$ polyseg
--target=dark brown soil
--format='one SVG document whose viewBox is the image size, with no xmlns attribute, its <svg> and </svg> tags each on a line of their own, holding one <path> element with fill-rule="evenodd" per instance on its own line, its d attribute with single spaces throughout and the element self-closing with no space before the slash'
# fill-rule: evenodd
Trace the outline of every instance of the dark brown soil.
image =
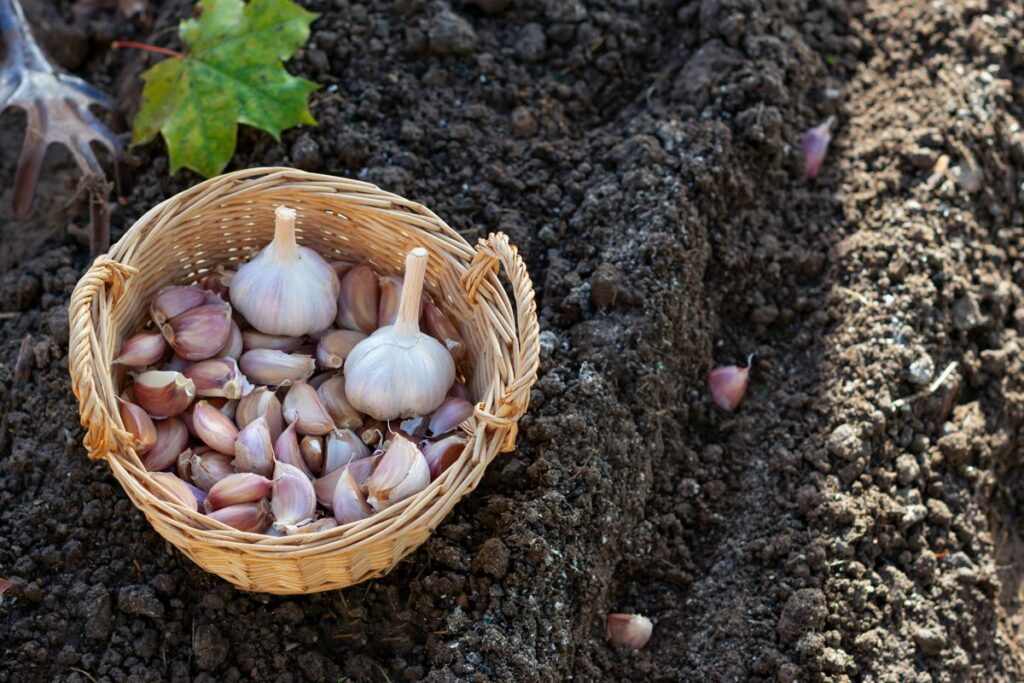
<svg viewBox="0 0 1024 683">
<path fill-rule="evenodd" d="M 1024 679 L 1024 467 L 1021 463 L 1024 409 L 1024 220 L 1020 195 L 1024 178 L 1024 6 L 987 1 L 805 0 L 513 0 L 353 2 L 306 2 L 321 14 L 309 46 L 290 68 L 325 85 L 312 99 L 319 128 L 289 131 L 281 143 L 247 130 L 232 168 L 279 163 L 368 180 L 428 204 L 470 240 L 500 228 L 520 246 L 535 279 L 544 334 L 541 374 L 516 452 L 502 458 L 427 544 L 387 577 L 342 591 L 294 598 L 246 594 L 201 571 L 152 532 L 102 464 L 86 460 L 68 379 L 66 303 L 89 255 L 63 228 L 84 221 L 72 171 L 57 153 L 34 221 L 12 224 L 3 191 L 1 309 L 15 314 L 0 321 L 0 574 L 16 583 L 0 600 L 0 681 L 555 681 L 1016 681 Z M 25 3 L 61 62 L 118 97 L 124 116 L 133 112 L 144 56 L 103 50 L 113 36 L 170 44 L 189 3 L 177 0 L 132 27 L 105 13 L 86 27 L 68 27 L 70 4 Z M 132 152 L 133 189 L 113 214 L 115 239 L 150 206 L 197 181 L 184 172 L 170 178 L 160 144 Z M 703 383 L 710 366 L 738 362 L 757 351 L 750 392 L 733 415 L 714 408 Z M 656 621 L 652 642 L 637 654 L 613 650 L 603 640 L 603 618 L 609 611 L 640 611 Z M 799 134 L 832 113 L 839 121 L 833 148 L 817 181 L 803 179 Z M 0 123 L 0 187 L 9 188 L 22 119 L 9 112 Z M 21 347 L 31 372 L 28 382 L 14 380 Z"/>
</svg>

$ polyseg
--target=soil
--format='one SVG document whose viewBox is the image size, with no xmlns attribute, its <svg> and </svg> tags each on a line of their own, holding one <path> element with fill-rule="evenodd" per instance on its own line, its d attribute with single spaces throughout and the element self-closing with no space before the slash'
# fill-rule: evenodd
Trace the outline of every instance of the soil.
<svg viewBox="0 0 1024 683">
<path fill-rule="evenodd" d="M 311 99 L 319 127 L 291 130 L 280 141 L 246 129 L 231 168 L 280 164 L 360 178 L 426 203 L 469 240 L 504 229 L 524 254 L 536 285 L 542 328 L 543 365 L 515 453 L 502 457 L 424 546 L 387 576 L 344 590 L 296 598 L 243 593 L 197 568 L 154 533 L 102 464 L 87 460 L 67 373 L 67 301 L 90 256 L 64 229 L 87 220 L 68 157 L 53 153 L 32 222 L 11 222 L 8 189 L 0 193 L 3 237 L 0 337 L 0 574 L 15 583 L 0 599 L 0 681 L 876 681 L 1016 681 L 1024 679 L 1024 467 L 1020 459 L 1024 410 L 1024 220 L 1020 196 L 1024 171 L 1024 6 L 996 1 L 825 0 L 503 0 L 355 2 L 304 2 L 322 15 L 292 70 L 325 85 Z M 72 26 L 70 5 L 24 2 L 44 44 L 64 66 L 117 96 L 121 118 L 131 120 L 147 55 L 104 49 L 115 36 L 177 47 L 174 25 L 191 11 L 186 1 L 167 2 L 129 25 L 105 9 L 85 26 Z M 198 181 L 185 171 L 169 178 L 162 143 L 130 151 L 131 189 L 112 214 L 115 239 L 153 204 Z M 704 383 L 713 365 L 738 363 L 756 351 L 749 392 L 734 414 L 713 406 Z M 613 649 L 603 639 L 608 612 L 642 612 L 655 622 L 653 638 L 639 653 Z M 808 182 L 799 156 L 801 132 L 836 115 L 836 135 L 820 177 Z M 0 187 L 9 189 L 24 119 L 9 111 L 0 125 Z"/>
</svg>

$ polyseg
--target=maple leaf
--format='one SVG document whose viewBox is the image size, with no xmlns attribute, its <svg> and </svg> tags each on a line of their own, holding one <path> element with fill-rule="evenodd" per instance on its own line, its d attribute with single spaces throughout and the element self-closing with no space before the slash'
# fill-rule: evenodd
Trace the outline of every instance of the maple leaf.
<svg viewBox="0 0 1024 683">
<path fill-rule="evenodd" d="M 319 87 L 316 83 L 290 75 L 282 66 L 308 39 L 311 23 L 318 17 L 288 0 L 200 0 L 201 17 L 180 22 L 179 35 L 189 49 L 186 54 L 161 61 L 142 75 L 144 81 L 143 104 L 133 124 L 133 145 L 148 142 L 161 132 L 168 146 L 172 174 L 184 166 L 208 178 L 221 172 L 234 154 L 239 123 L 262 129 L 278 140 L 282 131 L 297 124 L 317 125 L 307 106 L 308 95 Z"/>
</svg>

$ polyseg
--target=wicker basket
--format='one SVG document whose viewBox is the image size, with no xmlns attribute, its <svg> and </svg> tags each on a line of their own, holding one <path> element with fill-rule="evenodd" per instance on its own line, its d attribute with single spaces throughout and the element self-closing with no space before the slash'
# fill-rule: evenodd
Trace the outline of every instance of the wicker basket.
<svg viewBox="0 0 1024 683">
<path fill-rule="evenodd" d="M 282 168 L 259 168 L 222 175 L 167 200 L 142 216 L 106 256 L 100 256 L 77 285 L 70 304 L 70 372 L 86 434 L 84 442 L 91 458 L 104 458 L 135 505 L 142 510 L 155 529 L 200 566 L 243 589 L 282 594 L 301 594 L 340 588 L 384 574 L 427 539 L 456 503 L 476 486 L 496 454 L 513 449 L 518 420 L 525 412 L 538 367 L 539 333 L 532 283 L 520 257 L 503 233 L 494 233 L 474 248 L 427 208 L 362 182 Z M 469 440 L 460 458 L 422 493 L 357 522 L 321 532 L 279 537 L 240 532 L 180 505 L 145 470 L 120 419 L 115 399 L 126 378 L 123 370 L 111 364 L 119 345 L 146 322 L 149 302 L 159 288 L 170 283 L 190 283 L 217 266 L 238 263 L 269 242 L 274 231 L 273 208 L 281 203 L 296 208 L 298 240 L 329 258 L 367 258 L 380 273 L 400 273 L 407 250 L 420 245 L 431 252 L 425 288 L 462 329 L 469 350 L 470 364 L 466 383 L 478 404 L 468 426 Z M 514 306 L 497 278 L 499 263 L 507 271 Z"/>
</svg>

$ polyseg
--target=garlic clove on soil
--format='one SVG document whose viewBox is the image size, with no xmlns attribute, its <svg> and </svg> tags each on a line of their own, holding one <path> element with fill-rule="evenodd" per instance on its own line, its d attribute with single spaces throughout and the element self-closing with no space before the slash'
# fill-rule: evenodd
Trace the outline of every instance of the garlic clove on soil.
<svg viewBox="0 0 1024 683">
<path fill-rule="evenodd" d="M 818 175 L 827 152 L 831 139 L 831 131 L 836 121 L 835 116 L 829 116 L 823 123 L 806 131 L 801 140 L 801 149 L 803 156 L 807 180 L 812 180 Z"/>
<path fill-rule="evenodd" d="M 271 507 L 276 526 L 281 527 L 296 525 L 313 518 L 316 512 L 316 495 L 310 478 L 295 466 L 280 461 L 275 464 L 271 502 Z"/>
<path fill-rule="evenodd" d="M 317 393 L 324 407 L 332 419 L 336 428 L 341 429 L 356 429 L 363 424 L 363 417 L 349 402 L 345 393 L 345 378 L 339 375 L 328 379 L 317 388 Z"/>
<path fill-rule="evenodd" d="M 387 420 L 431 413 L 442 403 L 455 377 L 454 361 L 447 349 L 435 339 L 419 331 L 418 323 L 422 289 L 428 257 L 426 249 L 417 246 L 407 255 L 405 279 L 397 323 L 379 329 L 352 350 L 345 362 L 346 394 L 354 408 L 379 420 Z"/>
<path fill-rule="evenodd" d="M 286 422 L 295 423 L 297 433 L 304 435 L 323 435 L 334 429 L 334 421 L 322 403 L 316 390 L 303 380 L 294 383 L 289 389 L 283 402 L 283 416 Z"/>
<path fill-rule="evenodd" d="M 198 396 L 209 397 L 222 397 L 230 399 L 238 399 L 252 387 L 241 372 L 235 360 L 231 358 L 214 358 L 195 363 L 186 368 L 182 374 L 194 382 L 195 392 Z"/>
<path fill-rule="evenodd" d="M 634 650 L 638 650 L 644 647 L 650 639 L 653 629 L 653 624 L 648 618 L 638 614 L 611 613 L 606 617 L 606 638 L 612 645 L 625 647 Z"/>
<path fill-rule="evenodd" d="M 430 473 L 429 466 L 422 453 L 416 445 L 400 435 L 394 435 L 390 445 L 366 483 L 367 493 L 367 502 L 378 511 L 422 491 L 430 482 Z"/>
<path fill-rule="evenodd" d="M 156 441 L 154 445 L 145 455 L 143 459 L 143 466 L 150 471 L 159 471 L 166 470 L 176 465 L 179 455 L 187 448 L 189 435 L 183 420 L 173 417 L 165 419 L 155 421 Z"/>
<path fill-rule="evenodd" d="M 271 513 L 270 506 L 265 499 L 258 502 L 234 505 L 218 509 L 208 513 L 209 517 L 236 529 L 245 532 L 261 533 L 266 531 L 271 521 Z"/>
<path fill-rule="evenodd" d="M 266 417 L 262 416 L 250 422 L 239 432 L 233 447 L 234 459 L 232 465 L 240 472 L 252 472 L 268 477 L 272 474 L 274 465 L 274 447 L 271 437 Z"/>
<path fill-rule="evenodd" d="M 311 356 L 300 354 L 289 354 L 278 350 L 262 349 L 256 349 L 244 352 L 239 361 L 239 366 L 251 383 L 272 386 L 284 386 L 300 380 L 305 380 L 312 376 L 315 370 L 315 364 Z"/>
<path fill-rule="evenodd" d="M 349 330 L 334 330 L 319 339 L 316 350 L 316 359 L 321 368 L 329 370 L 342 368 L 346 358 L 353 348 L 367 336 L 364 332 Z"/>
<path fill-rule="evenodd" d="M 747 367 L 743 368 L 734 365 L 718 367 L 712 370 L 708 377 L 708 385 L 714 402 L 720 407 L 730 412 L 735 410 L 740 403 L 747 389 L 749 380 L 749 373 L 754 354 L 750 354 L 747 360 Z"/>
<path fill-rule="evenodd" d="M 369 334 L 377 330 L 377 324 L 380 290 L 377 276 L 369 265 L 361 264 L 349 269 L 341 280 L 340 295 L 338 299 L 336 323 L 341 328 L 359 331 Z"/>
<path fill-rule="evenodd" d="M 295 233 L 296 210 L 279 205 L 275 211 L 275 234 L 273 240 L 248 262 L 241 266 L 232 278 L 230 290 L 231 302 L 252 326 L 264 334 L 298 337 L 326 329 L 334 321 L 340 286 L 338 278 L 331 266 L 314 250 L 297 244 Z"/>
<path fill-rule="evenodd" d="M 226 346 L 231 333 L 231 306 L 222 302 L 216 302 L 198 306 L 170 319 L 161 326 L 164 337 L 177 354 L 190 361 L 197 361 L 215 357 Z"/>
<path fill-rule="evenodd" d="M 123 343 L 113 362 L 119 364 L 131 367 L 142 368 L 157 364 L 164 356 L 168 348 L 166 341 L 160 332 L 142 332 L 131 337 Z"/>
<path fill-rule="evenodd" d="M 150 306 L 151 317 L 157 326 L 161 326 L 170 319 L 202 305 L 206 298 L 206 293 L 203 289 L 193 286 L 172 286 L 163 287 L 153 299 Z"/>
<path fill-rule="evenodd" d="M 135 376 L 133 385 L 136 401 L 151 417 L 160 418 L 178 415 L 188 408 L 196 394 L 195 384 L 180 372 L 152 370 Z"/>
<path fill-rule="evenodd" d="M 204 443 L 220 453 L 231 454 L 235 452 L 235 443 L 239 435 L 239 431 L 231 420 L 209 402 L 204 400 L 197 403 L 192 412 L 192 424 L 197 437 Z"/>
<path fill-rule="evenodd" d="M 256 502 L 271 494 L 272 486 L 271 480 L 258 474 L 247 472 L 243 472 L 229 475 L 219 480 L 210 488 L 205 501 L 205 508 L 207 512 L 238 504 Z"/>
<path fill-rule="evenodd" d="M 133 435 L 133 448 L 140 455 L 146 453 L 155 445 L 157 438 L 156 428 L 150 416 L 139 405 L 118 398 L 119 414 L 126 430 Z"/>
</svg>

